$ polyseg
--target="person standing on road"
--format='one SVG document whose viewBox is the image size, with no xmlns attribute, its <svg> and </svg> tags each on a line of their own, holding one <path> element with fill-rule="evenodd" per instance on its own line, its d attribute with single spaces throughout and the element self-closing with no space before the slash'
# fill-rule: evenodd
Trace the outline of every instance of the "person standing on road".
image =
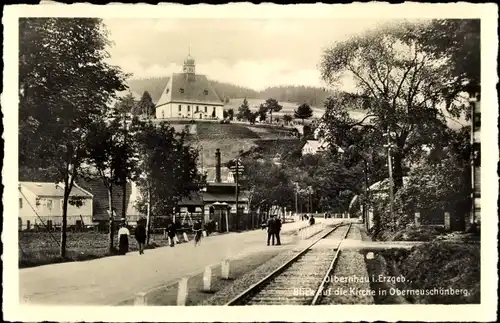
<svg viewBox="0 0 500 323">
<path fill-rule="evenodd" d="M 267 223 L 267 231 L 268 233 L 267 244 L 269 247 L 270 241 L 271 239 L 272 241 L 272 245 L 276 244 L 275 243 L 275 234 L 276 226 L 274 216 L 272 214 Z"/>
<path fill-rule="evenodd" d="M 170 247 L 174 247 L 175 245 L 176 230 L 175 223 L 172 222 L 168 224 L 167 229 L 167 234 L 169 242 Z"/>
<path fill-rule="evenodd" d="M 200 242 L 202 237 L 202 225 L 201 220 L 198 219 L 194 224 L 193 226 L 193 230 L 195 234 L 194 242 L 196 247 Z"/>
<path fill-rule="evenodd" d="M 282 224 L 281 219 L 278 217 L 276 217 L 275 222 L 275 229 L 276 243 L 277 241 L 276 245 L 281 245 L 280 238 L 280 232 Z"/>
<path fill-rule="evenodd" d="M 120 226 L 120 228 L 118 232 L 119 248 L 119 254 L 121 255 L 125 255 L 129 250 L 129 244 L 128 237 L 130 234 L 130 232 L 127 227 L 125 221 L 123 221 Z"/>
<path fill-rule="evenodd" d="M 315 219 L 313 215 L 312 213 L 309 219 L 309 223 L 311 226 L 315 224 Z"/>
<path fill-rule="evenodd" d="M 144 247 L 146 239 L 146 229 L 145 225 L 144 220 L 141 219 L 138 223 L 136 228 L 135 231 L 135 237 L 138 244 L 139 250 L 139 255 L 144 254 Z"/>
</svg>

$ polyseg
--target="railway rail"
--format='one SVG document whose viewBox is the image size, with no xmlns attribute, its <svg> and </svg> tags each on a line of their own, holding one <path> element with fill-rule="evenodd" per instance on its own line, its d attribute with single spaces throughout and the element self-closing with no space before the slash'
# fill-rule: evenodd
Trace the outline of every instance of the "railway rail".
<svg viewBox="0 0 500 323">
<path fill-rule="evenodd" d="M 257 283 L 253 285 L 226 304 L 227 306 L 242 305 L 315 305 L 320 303 L 323 292 L 336 265 L 340 252 L 340 246 L 342 242 L 347 236 L 352 224 L 340 223 L 327 232 L 320 234 L 322 235 L 291 259 Z M 339 240 L 334 248 L 313 248 L 318 242 L 335 235 Z"/>
</svg>

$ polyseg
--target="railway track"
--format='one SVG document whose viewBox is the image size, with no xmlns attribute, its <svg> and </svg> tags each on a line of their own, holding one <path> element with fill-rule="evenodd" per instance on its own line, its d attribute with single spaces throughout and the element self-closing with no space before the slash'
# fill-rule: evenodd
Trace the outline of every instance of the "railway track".
<svg viewBox="0 0 500 323">
<path fill-rule="evenodd" d="M 346 238 L 351 227 L 351 224 L 340 223 L 329 231 L 321 234 L 321 236 L 283 265 L 227 303 L 228 306 L 241 305 L 314 305 L 319 304 L 330 275 L 335 267 L 340 251 L 340 243 Z M 338 238 L 338 243 L 332 248 L 315 248 L 320 241 L 329 238 Z"/>
</svg>

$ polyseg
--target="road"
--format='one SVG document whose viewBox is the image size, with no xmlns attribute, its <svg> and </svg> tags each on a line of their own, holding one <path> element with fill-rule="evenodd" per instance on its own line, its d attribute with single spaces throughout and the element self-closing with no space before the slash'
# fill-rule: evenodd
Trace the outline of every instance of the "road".
<svg viewBox="0 0 500 323">
<path fill-rule="evenodd" d="M 135 252 L 122 256 L 116 256 L 81 262 L 63 263 L 23 269 L 19 270 L 19 294 L 21 304 L 54 305 L 114 305 L 132 297 L 137 293 L 178 281 L 182 277 L 189 276 L 203 270 L 205 266 L 219 263 L 225 258 L 256 251 L 260 248 L 286 248 L 292 244 L 292 237 L 283 235 L 282 240 L 283 247 L 266 246 L 267 233 L 263 229 L 240 233 L 232 233 L 210 237 L 203 239 L 200 246 L 194 247 L 192 242 L 178 245 L 173 248 L 166 247 L 150 250 L 146 250 L 144 255 L 139 255 Z M 284 223 L 282 233 L 293 231 L 305 222 Z"/>
</svg>

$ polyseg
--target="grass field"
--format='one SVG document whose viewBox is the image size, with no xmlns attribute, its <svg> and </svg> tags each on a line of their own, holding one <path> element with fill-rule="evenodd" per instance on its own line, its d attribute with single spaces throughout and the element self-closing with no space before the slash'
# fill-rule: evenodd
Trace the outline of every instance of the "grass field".
<svg viewBox="0 0 500 323">
<path fill-rule="evenodd" d="M 91 232 L 67 232 L 67 257 L 64 259 L 59 256 L 59 248 L 60 232 L 50 232 L 25 232 L 23 231 L 19 233 L 19 268 L 23 268 L 55 263 L 77 261 L 81 261 L 111 256 L 108 251 L 108 246 L 109 242 L 107 233 Z M 166 246 L 168 243 L 167 239 L 161 234 L 153 234 L 150 241 L 152 247 Z M 134 238 L 130 236 L 129 241 L 129 251 L 138 251 L 137 243 Z M 114 247 L 118 246 L 118 238 L 115 234 Z"/>
</svg>

